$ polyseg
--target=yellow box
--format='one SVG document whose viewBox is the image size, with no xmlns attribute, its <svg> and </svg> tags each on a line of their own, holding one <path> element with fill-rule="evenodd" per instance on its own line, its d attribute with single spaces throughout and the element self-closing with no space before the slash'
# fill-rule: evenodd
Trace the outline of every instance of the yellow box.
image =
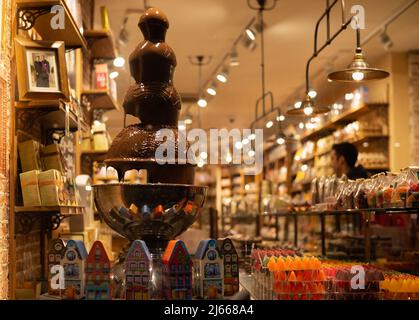
<svg viewBox="0 0 419 320">
<path fill-rule="evenodd" d="M 18 149 L 22 170 L 24 172 L 35 170 L 42 170 L 42 166 L 40 158 L 40 145 L 38 141 L 34 140 L 27 140 L 18 144 Z"/>
<path fill-rule="evenodd" d="M 53 169 L 57 170 L 62 174 L 64 173 L 65 165 L 65 161 L 60 149 L 59 145 L 54 143 L 55 144 L 52 144 L 48 145 L 41 149 L 41 158 L 43 165 L 44 169 L 47 170 Z"/>
<path fill-rule="evenodd" d="M 39 170 L 31 170 L 33 171 L 24 172 L 20 174 L 20 180 L 22 192 L 24 206 L 41 206 L 41 200 L 39 187 L 38 183 L 40 182 L 38 180 Z"/>
<path fill-rule="evenodd" d="M 58 171 L 53 169 L 39 173 L 38 178 L 39 189 L 41 198 L 41 202 L 43 206 L 51 206 L 64 205 L 65 201 L 63 191 L 63 181 L 61 173 Z"/>
</svg>

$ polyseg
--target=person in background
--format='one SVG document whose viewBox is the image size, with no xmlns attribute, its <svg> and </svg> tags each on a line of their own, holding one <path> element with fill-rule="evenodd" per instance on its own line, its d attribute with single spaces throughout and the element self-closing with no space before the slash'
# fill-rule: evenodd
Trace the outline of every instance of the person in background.
<svg viewBox="0 0 419 320">
<path fill-rule="evenodd" d="M 353 180 L 361 178 L 368 178 L 368 175 L 365 169 L 361 165 L 354 167 L 357 161 L 358 155 L 358 151 L 355 145 L 347 142 L 342 142 L 344 143 L 334 144 L 332 148 L 331 158 L 331 162 L 335 173 L 339 177 L 345 174 L 348 178 Z"/>
</svg>

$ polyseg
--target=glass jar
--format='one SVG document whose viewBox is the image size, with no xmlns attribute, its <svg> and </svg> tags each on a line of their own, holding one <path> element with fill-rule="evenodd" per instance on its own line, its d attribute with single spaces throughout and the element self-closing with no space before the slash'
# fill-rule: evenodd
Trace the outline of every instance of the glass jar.
<svg viewBox="0 0 419 320">
<path fill-rule="evenodd" d="M 384 208 L 388 208 L 392 207 L 392 203 L 393 193 L 395 193 L 395 184 L 397 180 L 397 174 L 389 172 L 388 171 L 385 177 L 385 181 L 383 184 L 383 206 Z"/>
<path fill-rule="evenodd" d="M 376 207 L 379 208 L 383 208 L 384 200 L 383 192 L 385 190 L 383 189 L 386 183 L 386 178 L 385 173 L 381 173 L 377 175 L 376 192 Z"/>
<path fill-rule="evenodd" d="M 364 209 L 368 208 L 367 193 L 368 195 L 368 188 L 372 180 L 368 179 L 358 179 L 358 186 L 354 196 L 354 209 Z"/>
</svg>

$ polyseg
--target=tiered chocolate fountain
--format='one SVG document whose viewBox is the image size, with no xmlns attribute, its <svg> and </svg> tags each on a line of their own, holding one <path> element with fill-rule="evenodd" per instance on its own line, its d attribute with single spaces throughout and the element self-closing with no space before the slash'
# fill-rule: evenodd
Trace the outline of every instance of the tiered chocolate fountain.
<svg viewBox="0 0 419 320">
<path fill-rule="evenodd" d="M 143 239 L 149 247 L 153 257 L 154 278 L 158 277 L 159 262 L 168 242 L 188 229 L 196 220 L 206 198 L 207 187 L 192 185 L 194 180 L 194 164 L 183 164 L 178 161 L 180 135 L 177 126 L 181 104 L 179 95 L 173 85 L 173 76 L 176 60 L 174 52 L 164 41 L 169 24 L 167 18 L 159 9 L 151 8 L 142 15 L 138 24 L 145 38 L 137 47 L 129 58 L 130 72 L 136 83 L 129 88 L 123 105 L 125 112 L 139 118 L 141 123 L 129 126 L 123 129 L 114 140 L 107 155 L 106 164 L 117 170 L 120 182 L 116 184 L 98 185 L 93 186 L 96 206 L 105 222 L 118 233 L 130 240 Z M 173 141 L 163 141 L 175 148 L 175 159 L 163 165 L 157 163 L 156 150 L 163 142 L 159 134 L 159 129 L 171 129 L 175 138 Z M 124 183 L 124 172 L 133 169 L 147 171 L 147 184 Z M 120 264 L 115 268 L 114 277 L 123 279 L 123 271 Z M 154 284 L 158 292 L 159 284 Z"/>
</svg>

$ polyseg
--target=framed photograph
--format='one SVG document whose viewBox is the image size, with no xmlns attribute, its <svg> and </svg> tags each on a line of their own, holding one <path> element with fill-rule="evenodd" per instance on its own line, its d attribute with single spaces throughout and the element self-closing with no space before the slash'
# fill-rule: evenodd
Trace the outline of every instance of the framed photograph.
<svg viewBox="0 0 419 320">
<path fill-rule="evenodd" d="M 19 100 L 23 101 L 36 99 L 47 100 L 60 99 L 69 100 L 69 91 L 68 78 L 65 57 L 65 47 L 64 42 L 60 41 L 50 42 L 52 41 L 33 41 L 17 38 L 15 40 L 18 90 L 19 96 Z"/>
</svg>

